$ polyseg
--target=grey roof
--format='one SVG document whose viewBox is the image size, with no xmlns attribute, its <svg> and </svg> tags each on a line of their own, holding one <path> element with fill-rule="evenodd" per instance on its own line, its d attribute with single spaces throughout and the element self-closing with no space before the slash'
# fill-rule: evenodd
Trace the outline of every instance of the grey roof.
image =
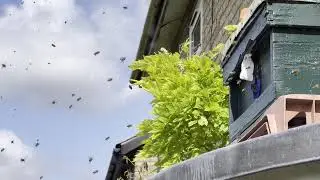
<svg viewBox="0 0 320 180">
<path fill-rule="evenodd" d="M 284 168 L 289 166 L 298 167 L 305 165 L 320 167 L 320 124 L 316 124 L 312 125 L 306 125 L 291 129 L 286 132 L 282 133 L 264 136 L 240 143 L 230 145 L 226 147 L 207 153 L 181 163 L 161 172 L 150 178 L 150 180 L 192 180 L 199 179 L 203 180 L 210 179 L 218 180 L 227 179 L 256 179 L 252 177 L 259 177 L 260 173 L 266 173 L 267 170 Z M 320 172 L 318 168 L 318 179 L 320 176 Z M 242 178 L 247 174 L 247 178 Z M 300 173 L 309 173 L 307 171 Z"/>
</svg>

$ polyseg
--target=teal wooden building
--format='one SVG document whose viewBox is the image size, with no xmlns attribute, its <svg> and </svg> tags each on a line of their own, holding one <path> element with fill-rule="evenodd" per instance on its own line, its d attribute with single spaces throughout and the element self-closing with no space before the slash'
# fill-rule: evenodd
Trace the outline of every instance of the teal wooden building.
<svg viewBox="0 0 320 180">
<path fill-rule="evenodd" d="M 225 83 L 230 86 L 230 137 L 231 141 L 235 140 L 254 122 L 255 122 L 264 111 L 278 96 L 289 94 L 320 94 L 320 5 L 318 0 L 302 0 L 300 1 L 270 1 L 258 2 L 256 8 L 251 10 L 251 15 L 243 25 L 241 29 L 229 41 L 222 64 Z M 254 65 L 254 69 L 252 73 L 253 78 L 252 82 L 240 79 L 241 65 L 247 54 L 251 54 L 251 59 Z"/>
<path fill-rule="evenodd" d="M 237 142 L 268 110 L 276 104 L 278 97 L 290 94 L 303 94 L 307 96 L 311 94 L 320 94 L 320 0 L 254 0 L 249 8 L 250 14 L 239 26 L 238 30 L 228 39 L 221 64 L 223 71 L 224 81 L 230 88 L 230 138 L 232 142 Z M 276 133 L 242 142 L 232 144 L 226 147 L 206 153 L 168 168 L 147 179 L 154 180 L 195 180 L 200 179 L 220 180 L 229 179 L 242 180 L 257 179 L 261 180 L 276 179 L 289 179 L 295 180 L 320 179 L 320 137 L 320 124 L 314 124 L 294 128 L 280 133 Z M 216 35 L 221 33 L 215 33 L 214 28 L 224 23 L 213 19 L 219 16 L 219 11 L 230 12 L 223 4 L 228 4 L 227 0 L 203 0 L 204 5 L 212 2 L 212 6 L 205 6 L 204 11 L 204 37 L 207 32 L 212 32 Z M 165 46 L 164 41 L 170 39 L 168 35 L 174 32 L 167 29 L 158 35 L 150 36 L 147 32 L 141 42 L 142 46 L 155 44 L 166 47 L 176 47 L 169 43 Z M 183 8 L 182 4 L 175 6 L 169 4 L 167 8 L 171 11 L 160 13 L 165 17 L 172 12 L 177 12 L 177 8 Z M 320 121 L 320 103 L 313 103 L 313 109 L 318 115 Z M 132 78 L 139 80 L 141 73 L 134 72 Z M 208 16 L 212 13 L 212 23 L 216 26 L 209 26 Z M 205 45 L 206 41 L 201 41 L 202 50 L 208 50 Z M 155 37 L 151 42 L 159 43 L 147 43 L 147 37 Z M 211 43 L 216 38 L 201 38 Z M 177 3 L 185 1 L 164 1 L 172 3 Z M 213 9 L 213 6 L 218 9 L 210 11 L 205 9 Z M 151 3 L 150 9 L 157 7 Z M 232 2 L 245 2 L 245 0 L 237 1 Z M 284 120 L 278 117 L 279 121 Z M 206 31 L 206 27 L 210 28 Z"/>
</svg>

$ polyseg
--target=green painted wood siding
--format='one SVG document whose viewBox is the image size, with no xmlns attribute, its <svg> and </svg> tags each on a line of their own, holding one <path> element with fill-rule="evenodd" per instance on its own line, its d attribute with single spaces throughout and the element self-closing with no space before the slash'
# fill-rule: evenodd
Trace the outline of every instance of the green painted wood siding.
<svg viewBox="0 0 320 180">
<path fill-rule="evenodd" d="M 223 65 L 224 73 L 224 78 L 226 81 L 236 73 L 235 78 L 230 82 L 230 139 L 233 141 L 238 137 L 252 124 L 256 121 L 270 104 L 279 96 L 289 94 L 320 94 L 320 4 L 315 4 L 291 3 L 287 4 L 283 3 L 271 3 L 261 7 L 262 11 L 253 21 L 251 25 L 244 28 L 244 32 L 240 34 L 240 41 L 235 44 L 235 48 L 228 57 L 228 61 Z M 254 62 L 261 65 L 261 71 L 262 93 L 258 99 L 253 99 L 250 88 L 251 82 L 244 82 L 242 86 L 234 85 L 239 75 L 243 54 L 252 53 Z M 251 40 L 256 45 L 251 49 L 247 48 Z"/>
<path fill-rule="evenodd" d="M 272 33 L 272 39 L 273 78 L 276 85 L 276 92 L 277 96 L 288 94 L 298 93 L 305 94 L 320 94 L 320 83 L 319 85 L 320 77 L 320 30 L 294 30 L 286 28 L 287 29 L 276 29 L 274 33 Z"/>
<path fill-rule="evenodd" d="M 277 3 L 273 3 L 267 7 L 267 11 L 269 12 L 267 17 L 268 23 L 269 24 L 275 26 L 300 26 L 305 27 L 309 26 L 312 27 L 316 27 L 320 26 L 320 13 L 319 8 L 320 10 L 320 4 L 295 4 Z"/>
</svg>

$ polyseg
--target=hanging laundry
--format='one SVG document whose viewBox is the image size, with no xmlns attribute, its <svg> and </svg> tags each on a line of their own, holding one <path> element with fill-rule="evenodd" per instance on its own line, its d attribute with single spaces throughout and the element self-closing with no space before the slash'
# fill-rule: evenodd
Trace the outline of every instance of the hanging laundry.
<svg viewBox="0 0 320 180">
<path fill-rule="evenodd" d="M 258 64 L 254 70 L 254 82 L 255 83 L 251 84 L 251 89 L 253 93 L 253 98 L 256 99 L 261 95 L 261 69 L 259 65 Z"/>
<path fill-rule="evenodd" d="M 256 99 L 261 95 L 261 79 L 255 78 L 255 82 L 251 85 L 251 89 L 253 93 L 253 98 Z"/>
<path fill-rule="evenodd" d="M 243 80 L 249 81 L 253 81 L 253 74 L 254 68 L 254 64 L 251 57 L 253 55 L 250 53 L 245 55 L 241 65 L 240 79 Z"/>
</svg>

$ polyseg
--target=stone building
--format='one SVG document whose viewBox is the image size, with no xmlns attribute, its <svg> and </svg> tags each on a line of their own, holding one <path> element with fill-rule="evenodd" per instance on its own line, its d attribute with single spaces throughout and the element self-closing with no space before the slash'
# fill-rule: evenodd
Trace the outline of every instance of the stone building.
<svg viewBox="0 0 320 180">
<path fill-rule="evenodd" d="M 197 157 L 178 164 L 157 174 L 149 179 L 156 180 L 232 179 L 244 180 L 251 179 L 292 179 L 296 180 L 309 179 L 320 179 L 320 155 L 318 150 L 320 146 L 319 134 L 320 124 L 320 76 L 319 72 L 320 64 L 319 52 L 320 36 L 319 30 L 320 26 L 320 0 L 194 0 L 152 0 L 137 55 L 137 60 L 159 50 L 162 46 L 172 52 L 179 51 L 179 45 L 188 38 L 191 40 L 191 46 L 190 55 L 209 50 L 219 43 L 226 43 L 222 63 L 224 82 L 230 86 L 230 140 L 235 144 L 203 154 Z M 240 24 L 237 31 L 229 38 L 222 28 L 227 24 L 238 24 L 241 9 L 250 6 L 247 15 Z M 255 72 L 255 81 L 243 79 L 239 75 L 245 69 L 256 69 L 261 72 Z M 131 79 L 139 80 L 146 74 L 135 70 L 131 75 Z M 251 65 L 242 67 L 244 60 L 248 60 Z"/>
<path fill-rule="evenodd" d="M 212 49 L 214 47 L 220 42 L 224 43 L 228 39 L 228 35 L 223 28 L 227 25 L 232 24 L 238 24 L 241 9 L 248 7 L 252 2 L 254 0 L 151 0 L 139 47 L 136 58 L 137 60 L 141 59 L 144 55 L 149 55 L 159 50 L 163 47 L 172 52 L 177 52 L 181 43 L 188 39 L 191 39 L 191 54 L 195 54 Z M 134 179 L 145 179 L 150 173 L 145 173 L 145 162 L 137 162 L 134 167 L 130 167 L 131 170 L 135 169 Z M 130 79 L 139 80 L 144 76 L 144 72 L 137 71 L 133 71 Z M 150 159 L 148 162 L 148 166 L 152 166 L 156 159 Z M 142 176 L 139 172 L 143 172 Z"/>
<path fill-rule="evenodd" d="M 241 9 L 248 7 L 254 0 L 152 0 L 150 5 L 137 54 L 137 61 L 145 55 L 151 54 L 163 47 L 172 52 L 175 52 L 179 50 L 179 45 L 187 39 L 189 38 L 192 42 L 191 53 L 198 53 L 202 51 L 207 51 L 211 49 L 221 42 L 223 43 L 229 38 L 223 27 L 230 24 L 238 24 Z M 143 72 L 135 71 L 131 75 L 131 79 L 139 80 L 144 75 Z"/>
</svg>

